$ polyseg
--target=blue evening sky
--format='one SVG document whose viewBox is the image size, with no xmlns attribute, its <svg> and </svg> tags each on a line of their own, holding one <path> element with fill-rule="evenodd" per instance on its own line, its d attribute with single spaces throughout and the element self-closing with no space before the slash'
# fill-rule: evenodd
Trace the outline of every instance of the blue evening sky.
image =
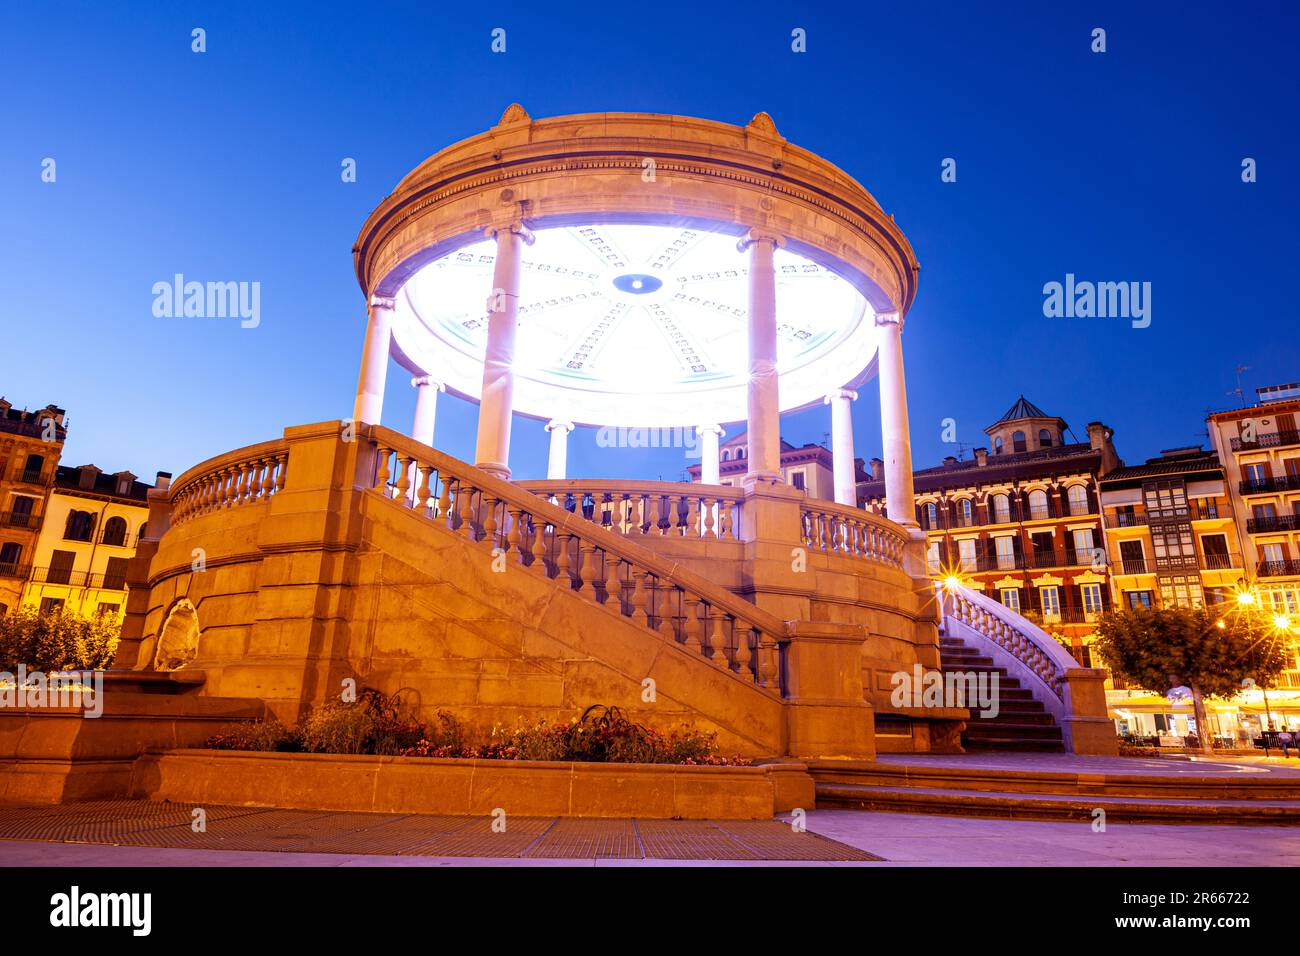
<svg viewBox="0 0 1300 956">
<path fill-rule="evenodd" d="M 443 146 L 492 126 L 514 99 L 538 117 L 602 110 L 689 114 L 742 124 L 765 109 L 785 136 L 836 163 L 866 186 L 909 236 L 923 268 L 905 339 L 914 457 L 919 468 L 957 450 L 940 440 L 941 420 L 952 417 L 967 448 L 984 443 L 982 430 L 1021 394 L 1070 423 L 1081 438 L 1090 419 L 1109 423 L 1128 462 L 1204 439 L 1204 411 L 1233 406 L 1234 365 L 1247 365 L 1246 387 L 1300 380 L 1294 300 L 1300 184 L 1297 168 L 1297 7 L 1293 4 L 1103 3 L 723 3 L 675 7 L 636 3 L 67 3 L 8 0 L 0 10 L 0 325 L 0 391 L 18 406 L 62 405 L 72 421 L 64 463 L 178 473 L 209 455 L 278 435 L 285 426 L 350 415 L 365 319 L 349 250 L 367 213 L 405 173 Z M 180 272 L 191 278 L 261 282 L 261 327 L 245 331 L 236 321 L 154 318 L 151 285 Z M 1152 325 L 1138 330 L 1122 319 L 1044 318 L 1042 286 L 1069 273 L 1091 280 L 1152 283 Z M 571 475 L 679 478 L 682 453 L 598 449 L 590 429 L 571 440 Z M 442 397 L 437 443 L 456 456 L 473 459 L 474 405 Z M 544 475 L 546 438 L 539 424 L 517 418 L 511 462 L 520 478 Z M 879 454 L 878 405 L 873 382 L 853 408 L 858 455 Z M 830 428 L 828 408 L 788 417 L 782 431 L 793 442 L 820 441 Z M 393 365 L 384 423 L 406 430 L 415 398 Z M 341 158 L 357 159 L 358 183 L 340 182 Z M 1091 29 L 1106 28 L 1108 52 L 1090 53 Z M 1258 160 L 1258 183 L 1241 182 L 1242 158 Z M 190 30 L 206 28 L 208 52 L 192 54 Z M 507 53 L 490 52 L 492 28 L 507 29 Z M 957 159 L 957 183 L 940 182 L 943 158 Z M 793 28 L 807 30 L 807 53 L 790 51 Z M 41 182 L 43 158 L 57 160 L 57 182 Z"/>
</svg>

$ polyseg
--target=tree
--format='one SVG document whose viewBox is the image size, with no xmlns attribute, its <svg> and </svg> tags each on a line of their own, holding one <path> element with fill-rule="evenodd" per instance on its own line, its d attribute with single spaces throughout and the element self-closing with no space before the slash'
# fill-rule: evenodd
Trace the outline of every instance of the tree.
<svg viewBox="0 0 1300 956">
<path fill-rule="evenodd" d="M 15 672 L 20 664 L 32 671 L 88 670 L 109 667 L 115 655 L 121 626 L 116 620 L 104 617 L 83 618 L 62 609 L 42 613 L 33 607 L 20 607 L 0 616 L 0 671 Z"/>
<path fill-rule="evenodd" d="M 1184 685 L 1192 691 L 1197 730 L 1203 752 L 1213 750 L 1205 715 L 1204 697 L 1231 698 L 1252 680 L 1256 686 L 1269 687 L 1286 665 L 1286 641 L 1264 614 L 1238 607 L 1132 609 L 1104 614 L 1098 623 L 1096 647 L 1112 671 L 1125 680 L 1162 693 Z"/>
</svg>

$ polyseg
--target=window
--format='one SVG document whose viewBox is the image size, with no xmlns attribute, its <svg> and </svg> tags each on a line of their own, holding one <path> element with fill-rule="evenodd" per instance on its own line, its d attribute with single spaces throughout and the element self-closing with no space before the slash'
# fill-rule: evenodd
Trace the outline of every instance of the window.
<svg viewBox="0 0 1300 956">
<path fill-rule="evenodd" d="M 99 603 L 96 608 L 96 614 L 100 617 L 108 616 L 115 617 L 118 613 L 120 608 L 120 604 L 112 603 Z"/>
<path fill-rule="evenodd" d="M 1277 517 L 1276 506 L 1272 503 L 1258 504 L 1252 506 L 1252 516 L 1256 521 L 1264 523 L 1270 523 Z"/>
<path fill-rule="evenodd" d="M 41 600 L 40 609 L 40 613 L 45 614 L 55 612 L 61 610 L 64 605 L 64 599 L 48 597 Z"/>
<path fill-rule="evenodd" d="M 1051 567 L 1054 561 L 1053 552 L 1053 532 L 1036 532 L 1031 535 L 1035 567 Z"/>
<path fill-rule="evenodd" d="M 1102 603 L 1101 586 L 1097 582 L 1081 585 L 1081 595 L 1084 611 L 1088 620 L 1094 619 L 1102 610 Z"/>
<path fill-rule="evenodd" d="M 1203 598 L 1199 576 L 1195 575 L 1175 575 L 1160 579 L 1160 588 L 1162 604 L 1167 607 L 1198 607 L 1202 605 Z"/>
<path fill-rule="evenodd" d="M 1018 588 L 1001 589 L 1001 603 L 1008 608 L 1018 613 L 1020 612 L 1020 592 Z"/>
<path fill-rule="evenodd" d="M 992 519 L 994 523 L 1006 523 L 1010 521 L 1010 503 L 1007 494 L 998 494 L 993 497 L 993 512 Z"/>
<path fill-rule="evenodd" d="M 806 474 L 804 470 L 795 470 L 790 473 L 792 486 L 798 490 L 805 490 Z"/>
<path fill-rule="evenodd" d="M 1204 557 L 1204 564 L 1207 569 L 1227 569 L 1232 567 L 1231 559 L 1229 555 L 1226 536 L 1223 534 L 1201 535 L 1201 546 Z"/>
<path fill-rule="evenodd" d="M 1137 574 L 1146 573 L 1146 566 L 1142 542 L 1137 540 L 1120 541 L 1120 555 L 1122 574 Z"/>
<path fill-rule="evenodd" d="M 21 558 L 22 546 L 14 542 L 7 542 L 0 546 L 0 573 L 7 574 L 13 574 L 17 571 Z"/>
<path fill-rule="evenodd" d="M 972 539 L 963 539 L 958 542 L 959 556 L 960 566 L 963 571 L 971 571 L 975 570 L 977 565 L 976 550 L 976 542 Z"/>
<path fill-rule="evenodd" d="M 1052 439 L 1050 431 L 1045 428 L 1039 430 L 1038 437 L 1039 447 L 1044 448 L 1052 446 Z"/>
<path fill-rule="evenodd" d="M 731 453 L 729 449 L 724 449 L 721 455 L 721 460 L 726 462 L 731 460 Z"/>
<path fill-rule="evenodd" d="M 1027 445 L 1025 432 L 1021 430 L 1016 430 L 1012 436 L 1013 448 L 1015 452 L 1023 452 L 1027 450 Z"/>
<path fill-rule="evenodd" d="M 1046 586 L 1038 588 L 1043 618 L 1047 620 L 1058 620 L 1060 616 L 1059 588 L 1055 586 Z"/>
<path fill-rule="evenodd" d="M 1127 604 L 1132 609 L 1151 609 L 1153 596 L 1151 591 L 1147 590 L 1141 591 L 1128 591 L 1123 593 Z"/>
<path fill-rule="evenodd" d="M 1089 514 L 1087 488 L 1082 485 L 1074 485 L 1069 487 L 1067 494 L 1070 516 Z"/>
<path fill-rule="evenodd" d="M 1263 562 L 1268 563 L 1282 562 L 1285 561 L 1285 554 L 1283 546 L 1280 542 L 1260 545 L 1261 558 Z"/>
<path fill-rule="evenodd" d="M 923 512 L 926 529 L 934 529 L 939 527 L 937 504 L 931 502 L 923 505 Z"/>
<path fill-rule="evenodd" d="M 957 504 L 959 523 L 961 527 L 969 527 L 973 525 L 974 521 L 972 500 L 968 498 L 960 500 Z"/>
<path fill-rule="evenodd" d="M 8 520 L 9 526 L 21 528 L 35 527 L 35 523 L 31 516 L 35 499 L 24 496 L 15 496 Z"/>
<path fill-rule="evenodd" d="M 56 550 L 52 552 L 47 578 L 48 583 L 57 584 L 66 584 L 70 583 L 76 556 L 74 551 Z"/>
<path fill-rule="evenodd" d="M 1000 436 L 994 439 L 994 448 L 995 454 L 1001 454 L 1003 451 L 1003 440 Z"/>
<path fill-rule="evenodd" d="M 997 568 L 1000 570 L 1015 569 L 1014 538 L 1010 535 L 995 538 L 995 550 L 997 562 Z"/>
<path fill-rule="evenodd" d="M 1033 490 L 1029 495 L 1030 520 L 1035 520 L 1044 519 L 1050 517 L 1047 495 L 1043 490 Z"/>
<path fill-rule="evenodd" d="M 40 483 L 41 477 L 44 466 L 44 456 L 33 454 L 27 457 L 21 480 L 31 483 Z"/>
<path fill-rule="evenodd" d="M 126 574 L 128 559 L 124 557 L 113 557 L 108 559 L 104 575 L 103 588 L 110 590 L 124 590 L 126 585 Z"/>
<path fill-rule="evenodd" d="M 1266 467 L 1264 463 L 1253 463 L 1244 465 L 1244 472 L 1246 480 L 1253 484 L 1261 484 L 1266 481 L 1268 476 Z"/>
<path fill-rule="evenodd" d="M 1094 542 L 1092 529 L 1079 529 L 1072 532 L 1072 540 L 1074 547 L 1076 564 L 1093 564 L 1104 563 L 1104 554 L 1098 555 L 1094 553 Z"/>
<path fill-rule="evenodd" d="M 102 541 L 105 545 L 122 546 L 126 544 L 127 528 L 126 521 L 122 517 L 114 516 L 105 523 L 102 537 Z"/>
<path fill-rule="evenodd" d="M 941 571 L 940 547 L 939 542 L 932 542 L 928 545 L 927 554 L 927 565 L 928 573 L 935 575 Z"/>
<path fill-rule="evenodd" d="M 87 542 L 91 540 L 94 526 L 94 516 L 85 511 L 75 510 L 68 515 L 65 527 L 64 540 Z"/>
</svg>

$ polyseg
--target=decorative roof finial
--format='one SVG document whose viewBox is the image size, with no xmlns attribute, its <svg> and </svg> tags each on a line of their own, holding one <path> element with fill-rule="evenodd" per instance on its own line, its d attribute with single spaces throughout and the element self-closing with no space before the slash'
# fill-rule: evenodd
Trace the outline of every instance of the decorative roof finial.
<svg viewBox="0 0 1300 956">
<path fill-rule="evenodd" d="M 497 125 L 501 126 L 518 122 L 531 122 L 531 116 L 520 104 L 516 102 L 507 107 Z"/>
</svg>

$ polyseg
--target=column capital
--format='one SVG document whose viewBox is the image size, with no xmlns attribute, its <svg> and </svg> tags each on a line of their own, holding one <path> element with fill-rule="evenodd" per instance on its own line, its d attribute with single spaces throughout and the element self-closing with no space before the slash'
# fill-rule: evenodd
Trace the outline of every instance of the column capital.
<svg viewBox="0 0 1300 956">
<path fill-rule="evenodd" d="M 881 312 L 875 313 L 874 320 L 874 324 L 878 327 L 893 325 L 897 325 L 901 332 L 903 325 L 903 316 L 901 312 L 897 311 Z"/>
<path fill-rule="evenodd" d="M 369 306 L 371 310 L 382 310 L 391 311 L 395 309 L 395 297 L 389 296 L 371 295 L 369 302 Z"/>
<path fill-rule="evenodd" d="M 520 236 L 526 245 L 532 245 L 535 240 L 535 236 L 524 220 L 517 218 L 499 225 L 488 226 L 484 230 L 485 237 L 489 239 L 496 239 L 499 232 L 505 231 Z"/>
<path fill-rule="evenodd" d="M 824 404 L 830 404 L 836 400 L 843 399 L 849 401 L 855 401 L 858 397 L 858 393 L 854 390 L 841 388 L 832 391 L 826 394 L 824 398 Z"/>
<path fill-rule="evenodd" d="M 758 242 L 768 241 L 772 243 L 774 248 L 786 246 L 786 238 L 782 235 L 773 231 L 757 228 L 751 228 L 737 243 L 738 251 L 745 252 L 752 245 Z"/>
<path fill-rule="evenodd" d="M 413 388 L 431 387 L 435 388 L 437 392 L 445 392 L 446 388 L 446 384 L 427 375 L 423 376 L 416 376 L 411 379 L 411 384 Z"/>
<path fill-rule="evenodd" d="M 703 436 L 707 434 L 713 434 L 720 437 L 725 436 L 726 432 L 719 424 L 708 424 L 706 425 L 700 425 L 695 428 L 695 433 L 699 436 Z"/>
<path fill-rule="evenodd" d="M 561 431 L 566 434 L 573 431 L 575 428 L 574 422 L 555 419 L 551 419 L 545 427 L 545 431 L 550 432 Z"/>
</svg>

